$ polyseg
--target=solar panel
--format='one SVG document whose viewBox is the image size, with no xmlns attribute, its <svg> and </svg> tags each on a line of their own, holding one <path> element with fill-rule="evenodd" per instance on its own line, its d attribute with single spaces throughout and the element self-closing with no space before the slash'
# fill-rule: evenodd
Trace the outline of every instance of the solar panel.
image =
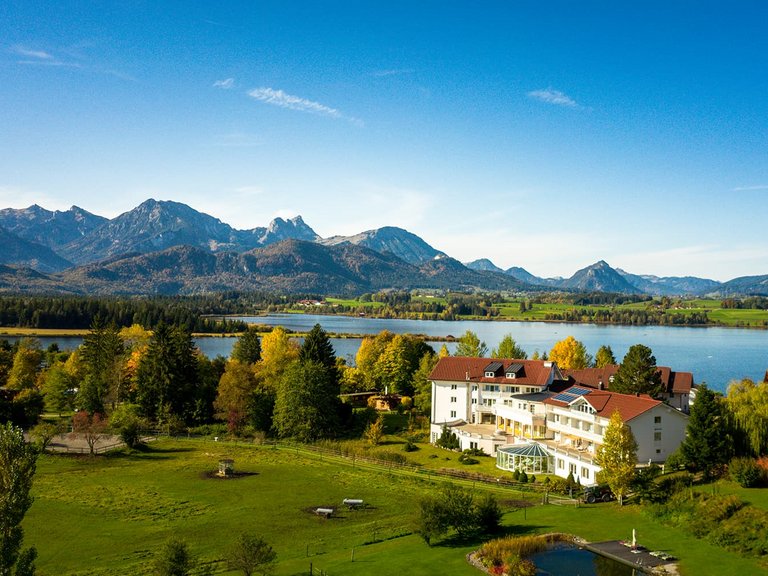
<svg viewBox="0 0 768 576">
<path fill-rule="evenodd" d="M 500 362 L 493 362 L 486 366 L 484 370 L 484 372 L 491 372 L 495 373 L 504 365 Z"/>
<path fill-rule="evenodd" d="M 518 363 L 513 363 L 515 364 L 511 364 L 506 370 L 506 373 L 515 373 L 515 374 L 520 371 L 523 367 L 523 365 Z"/>
<path fill-rule="evenodd" d="M 553 400 L 561 401 L 564 402 L 569 403 L 576 399 L 578 397 L 577 395 L 573 395 L 569 393 L 562 392 L 552 397 Z"/>
<path fill-rule="evenodd" d="M 567 393 L 579 396 L 587 394 L 591 392 L 593 390 L 579 387 L 571 387 L 571 388 L 567 390 Z"/>
</svg>

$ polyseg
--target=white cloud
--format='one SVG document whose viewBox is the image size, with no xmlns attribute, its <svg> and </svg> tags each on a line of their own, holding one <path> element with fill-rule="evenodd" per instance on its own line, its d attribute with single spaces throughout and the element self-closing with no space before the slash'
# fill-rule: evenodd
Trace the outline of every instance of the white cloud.
<svg viewBox="0 0 768 576">
<path fill-rule="evenodd" d="M 35 58 L 41 60 L 52 60 L 53 56 L 47 52 L 40 50 L 31 49 L 18 45 L 11 47 L 11 49 L 13 52 L 19 55 L 30 58 Z"/>
<path fill-rule="evenodd" d="M 574 108 L 578 107 L 577 102 L 562 92 L 551 88 L 536 90 L 526 93 L 529 97 L 543 102 L 555 105 Z"/>
<path fill-rule="evenodd" d="M 730 190 L 733 192 L 752 191 L 763 191 L 768 190 L 768 185 L 755 185 L 751 186 L 736 187 Z"/>
<path fill-rule="evenodd" d="M 362 126 L 363 122 L 356 118 L 342 114 L 339 110 L 314 101 L 309 100 L 298 96 L 288 94 L 282 90 L 277 90 L 267 87 L 254 89 L 249 91 L 248 95 L 258 101 L 288 109 L 316 114 L 333 118 L 346 120 L 358 126 Z"/>
<path fill-rule="evenodd" d="M 222 88 L 220 89 L 228 90 L 234 87 L 235 82 L 234 78 L 225 78 L 227 79 L 219 80 L 215 81 L 212 85 L 212 87 Z"/>
<path fill-rule="evenodd" d="M 371 76 L 378 77 L 382 77 L 395 76 L 409 74 L 413 73 L 415 71 L 412 69 L 388 69 L 384 70 L 374 71 Z"/>
</svg>

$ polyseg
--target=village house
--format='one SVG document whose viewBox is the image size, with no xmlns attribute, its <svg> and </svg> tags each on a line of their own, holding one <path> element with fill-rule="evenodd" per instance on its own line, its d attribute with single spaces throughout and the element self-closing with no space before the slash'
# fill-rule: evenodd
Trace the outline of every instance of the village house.
<svg viewBox="0 0 768 576">
<path fill-rule="evenodd" d="M 477 448 L 497 457 L 497 467 L 509 470 L 521 469 L 533 473 L 549 472 L 564 477 L 571 473 L 585 485 L 594 484 L 598 467 L 593 461 L 611 416 L 616 410 L 632 430 L 638 445 L 637 457 L 640 463 L 662 463 L 683 441 L 687 424 L 687 403 L 690 387 L 684 393 L 685 382 L 693 383 L 690 375 L 680 378 L 670 369 L 662 369 L 668 391 L 672 390 L 675 405 L 643 395 L 628 395 L 611 392 L 607 389 L 615 370 L 587 369 L 597 371 L 560 371 L 555 363 L 546 361 L 453 357 L 445 357 L 440 360 L 430 376 L 432 387 L 431 442 L 436 442 L 446 428 L 457 436 L 461 449 Z"/>
</svg>

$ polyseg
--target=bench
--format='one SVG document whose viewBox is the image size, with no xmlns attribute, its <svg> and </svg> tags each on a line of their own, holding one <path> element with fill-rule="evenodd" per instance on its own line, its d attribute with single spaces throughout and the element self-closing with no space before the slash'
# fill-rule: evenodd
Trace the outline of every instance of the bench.
<svg viewBox="0 0 768 576">
<path fill-rule="evenodd" d="M 365 506 L 364 505 L 364 501 L 361 499 L 352 499 L 346 498 L 343 500 L 343 504 L 347 506 L 349 509 L 353 509 L 357 508 Z"/>
<path fill-rule="evenodd" d="M 315 514 L 325 517 L 327 519 L 331 517 L 334 512 L 334 508 L 326 508 L 320 507 L 315 509 Z"/>
</svg>

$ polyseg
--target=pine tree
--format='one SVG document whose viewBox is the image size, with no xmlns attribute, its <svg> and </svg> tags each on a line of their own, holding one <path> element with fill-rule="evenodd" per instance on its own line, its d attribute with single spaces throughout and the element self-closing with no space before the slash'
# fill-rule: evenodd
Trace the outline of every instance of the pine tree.
<svg viewBox="0 0 768 576">
<path fill-rule="evenodd" d="M 232 349 L 231 358 L 245 364 L 253 364 L 261 360 L 261 345 L 258 333 L 255 329 L 249 328 L 237 340 Z"/>
<path fill-rule="evenodd" d="M 724 467 L 730 460 L 733 454 L 733 442 L 728 421 L 727 407 L 722 397 L 709 389 L 704 385 L 700 385 L 697 390 L 695 401 L 692 405 L 686 431 L 686 437 L 680 448 L 680 455 L 685 466 L 691 470 L 704 472 L 705 477 L 710 478 L 720 468 Z"/>
<path fill-rule="evenodd" d="M 488 349 L 485 342 L 480 341 L 479 337 L 473 332 L 468 330 L 459 338 L 457 347 L 454 356 L 473 357 L 485 357 L 488 353 Z"/>
<path fill-rule="evenodd" d="M 656 365 L 656 360 L 650 348 L 643 345 L 638 344 L 631 347 L 625 356 L 610 385 L 611 391 L 627 394 L 647 394 L 654 398 L 659 396 L 664 390 L 661 381 L 661 376 Z"/>
<path fill-rule="evenodd" d="M 595 356 L 595 368 L 602 368 L 606 366 L 616 364 L 616 359 L 610 346 L 606 345 L 602 345 L 598 350 Z"/>
<path fill-rule="evenodd" d="M 503 338 L 499 345 L 498 349 L 494 348 L 491 353 L 491 358 L 522 359 L 527 359 L 527 353 L 519 346 L 517 344 L 510 334 L 506 334 Z"/>
</svg>

